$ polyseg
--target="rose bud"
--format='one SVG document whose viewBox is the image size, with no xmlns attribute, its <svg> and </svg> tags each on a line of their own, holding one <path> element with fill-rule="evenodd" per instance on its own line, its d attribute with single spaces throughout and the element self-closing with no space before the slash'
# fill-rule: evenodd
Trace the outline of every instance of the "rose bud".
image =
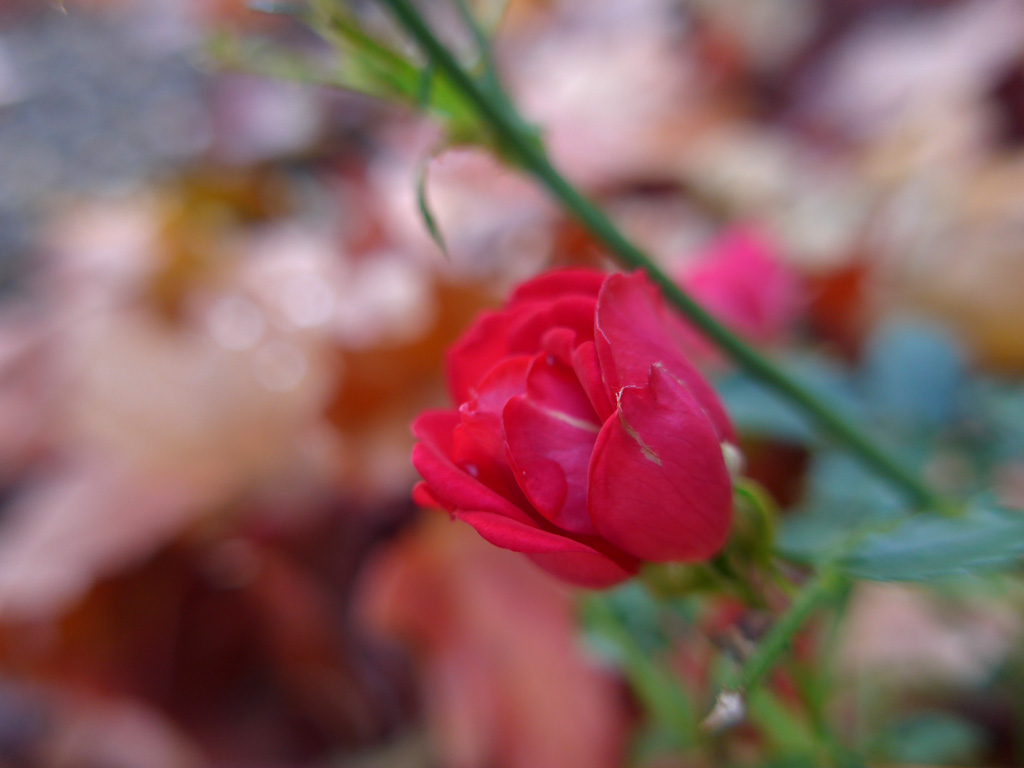
<svg viewBox="0 0 1024 768">
<path fill-rule="evenodd" d="M 679 282 L 690 295 L 699 297 L 701 305 L 738 334 L 758 344 L 770 344 L 782 341 L 800 316 L 802 288 L 798 273 L 780 257 L 780 249 L 770 237 L 751 224 L 728 229 L 704 249 L 700 260 L 678 274 Z M 693 329 L 686 337 L 691 349 L 702 355 L 711 354 L 714 348 Z"/>
<path fill-rule="evenodd" d="M 591 270 L 564 270 L 547 273 L 521 285 L 502 309 L 482 314 L 448 353 L 447 378 L 457 410 L 428 411 L 415 419 L 413 464 L 424 479 L 413 491 L 418 504 L 443 508 L 472 526 L 493 545 L 524 553 L 552 574 L 583 587 L 608 587 L 632 576 L 643 562 L 698 561 L 711 557 L 724 545 L 730 526 L 733 491 L 722 446 L 736 443 L 732 427 L 714 391 L 682 353 L 683 322 L 667 310 L 660 295 L 642 273 L 609 275 Z"/>
</svg>

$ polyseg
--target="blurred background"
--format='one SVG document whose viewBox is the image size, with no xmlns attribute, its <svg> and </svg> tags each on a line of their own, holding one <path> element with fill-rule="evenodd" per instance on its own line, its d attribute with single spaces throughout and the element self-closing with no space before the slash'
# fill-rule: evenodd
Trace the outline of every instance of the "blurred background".
<svg viewBox="0 0 1024 768">
<path fill-rule="evenodd" d="M 288 766 L 539 768 L 702 765 L 636 744 L 645 719 L 617 655 L 604 652 L 574 595 L 515 555 L 487 547 L 466 527 L 412 506 L 409 421 L 420 409 L 444 405 L 444 350 L 471 318 L 519 280 L 553 264 L 609 265 L 599 248 L 531 183 L 481 149 L 446 148 L 438 124 L 408 109 L 352 93 L 255 75 L 217 62 L 209 41 L 226 32 L 324 56 L 330 49 L 289 16 L 251 12 L 241 0 L 4 0 L 0 7 L 0 765 L 97 767 Z M 625 230 L 727 322 L 874 429 L 945 491 L 993 489 L 1006 504 L 1024 505 L 1024 35 L 1024 5 L 1014 0 L 509 0 L 495 45 L 503 75 L 526 116 L 540 127 L 557 166 L 605 205 Z M 884 763 L 1024 765 L 1024 665 L 1020 587 L 1003 584 L 939 595 L 908 587 L 859 587 L 841 634 L 840 674 L 862 683 L 849 707 L 880 736 L 869 746 Z M 799 417 L 702 347 L 698 353 L 742 430 L 750 473 L 767 486 L 787 516 L 786 546 L 814 548 L 852 518 L 888 514 L 897 502 L 849 461 L 820 444 Z M 666 669 L 699 690 L 699 670 L 735 629 L 717 609 L 688 617 L 654 648 Z M 417 210 L 416 178 L 426 167 L 429 199 L 448 253 L 434 243 Z M 642 614 L 643 596 L 618 596 L 625 622 Z M 768 747 L 754 731 L 744 735 L 753 766 Z M 453 15 L 436 18 L 459 41 Z"/>
</svg>

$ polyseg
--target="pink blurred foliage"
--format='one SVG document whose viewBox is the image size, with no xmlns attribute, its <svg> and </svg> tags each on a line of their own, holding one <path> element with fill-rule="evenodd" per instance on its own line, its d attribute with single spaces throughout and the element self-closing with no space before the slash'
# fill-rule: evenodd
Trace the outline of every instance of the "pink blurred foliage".
<svg viewBox="0 0 1024 768">
<path fill-rule="evenodd" d="M 505 281 L 519 280 L 541 268 L 551 257 L 555 209 L 536 185 L 483 150 L 456 146 L 430 157 L 442 143 L 433 126 L 401 126 L 387 131 L 388 151 L 380 154 L 370 166 L 368 185 L 374 207 L 396 248 L 428 260 L 433 269 L 464 277 L 497 277 Z M 448 258 L 442 258 L 424 226 L 416 193 L 418 173 L 426 172 L 426 194 L 430 209 L 445 240 Z"/>
<path fill-rule="evenodd" d="M 113 574 L 200 523 L 225 514 L 242 498 L 270 490 L 303 493 L 299 488 L 322 488 L 330 483 L 330 450 L 318 421 L 332 384 L 331 340 L 326 334 L 287 324 L 273 306 L 259 306 L 259 289 L 270 283 L 289 285 L 277 274 L 259 274 L 259 260 L 223 259 L 219 274 L 193 293 L 184 319 L 164 318 L 147 294 L 156 281 L 164 258 L 159 206 L 140 200 L 80 209 L 55 224 L 49 259 L 41 269 L 30 300 L 11 305 L 0 321 L 0 413 L 11 416 L 0 433 L 0 454 L 16 490 L 0 530 L 0 619 L 57 614 L 101 577 Z M 236 319 L 217 310 L 242 307 L 255 332 L 242 340 Z"/>
<path fill-rule="evenodd" d="M 85 461 L 66 464 L 40 476 L 5 512 L 3 535 L 0 539 L 0 617 L 6 620 L 34 619 L 58 614 L 68 601 L 83 594 L 95 580 L 113 574 L 176 535 L 204 514 L 204 493 L 168 478 L 143 478 L 103 461 Z"/>
<path fill-rule="evenodd" d="M 672 174 L 681 145 L 702 129 L 709 113 L 703 97 L 705 88 L 692 50 L 677 43 L 683 27 L 676 6 L 668 0 L 595 0 L 585 3 L 551 3 L 550 16 L 543 25 L 523 25 L 527 34 L 505 38 L 510 86 L 526 117 L 544 127 L 545 141 L 557 166 L 576 182 L 589 186 L 601 186 L 639 177 Z"/>
<path fill-rule="evenodd" d="M 626 703 L 614 681 L 588 660 L 577 636 L 570 593 L 518 555 L 491 547 L 466 526 L 453 525 L 433 512 L 371 566 L 363 602 L 370 623 L 412 646 L 419 661 L 427 718 L 447 768 L 561 768 L 578 764 L 594 768 L 612 768 L 621 764 L 626 730 Z"/>
<path fill-rule="evenodd" d="M 1024 625 L 1017 610 L 987 596 L 977 595 L 967 604 L 958 605 L 914 586 L 866 583 L 857 586 L 848 615 L 839 656 L 842 672 L 852 677 L 874 674 L 887 685 L 920 685 L 923 680 L 965 685 L 979 684 L 1020 645 Z"/>
<path fill-rule="evenodd" d="M 963 160 L 954 153 L 969 149 L 971 155 L 984 149 L 989 139 L 977 134 L 978 125 L 969 126 L 970 147 L 950 143 L 951 133 L 972 123 L 992 121 L 991 106 L 980 103 L 980 99 L 1019 56 L 1024 36 L 1024 6 L 1014 0 L 972 0 L 936 6 L 929 14 L 903 16 L 899 14 L 867 16 L 829 50 L 814 75 L 808 79 L 803 106 L 861 141 L 880 137 L 914 124 L 926 128 L 920 134 L 931 173 L 947 167 L 951 160 Z M 901 148 L 911 159 L 921 154 L 922 148 L 902 144 Z M 936 152 L 954 150 L 941 158 Z M 903 157 L 892 167 L 908 162 Z"/>
<path fill-rule="evenodd" d="M 198 768 L 209 764 L 209 758 L 176 725 L 158 711 L 137 700 L 107 698 L 96 696 L 66 694 L 52 697 L 49 735 L 38 751 L 39 764 L 48 765 L 82 766 L 91 765 L 126 766 L 132 765 L 147 768 Z"/>
<path fill-rule="evenodd" d="M 803 288 L 797 272 L 783 261 L 777 245 L 768 235 L 753 225 L 741 224 L 727 230 L 707 246 L 696 260 L 680 271 L 679 282 L 703 307 L 733 330 L 752 342 L 759 344 L 772 344 L 784 341 L 802 312 Z M 713 354 L 713 347 L 694 331 L 689 331 L 687 340 L 702 358 Z"/>
<path fill-rule="evenodd" d="M 41 342 L 46 335 L 45 326 L 22 308 L 12 309 L 8 307 L 0 315 L 0 423 L 3 427 L 0 431 L 0 482 L 11 482 L 44 448 L 48 424 L 47 407 L 53 396 L 54 387 Z"/>
</svg>

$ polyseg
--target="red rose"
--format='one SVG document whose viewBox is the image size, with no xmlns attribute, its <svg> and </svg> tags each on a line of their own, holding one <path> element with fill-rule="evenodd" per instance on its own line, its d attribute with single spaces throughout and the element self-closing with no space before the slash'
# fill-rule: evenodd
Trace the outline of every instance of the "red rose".
<svg viewBox="0 0 1024 768">
<path fill-rule="evenodd" d="M 413 492 L 422 505 L 443 507 L 495 545 L 525 553 L 544 569 L 575 584 L 592 587 L 611 586 L 635 573 L 641 561 L 692 561 L 710 558 L 726 541 L 731 517 L 731 483 L 721 444 L 734 441 L 731 425 L 714 392 L 681 352 L 682 323 L 665 309 L 660 295 L 642 273 L 609 275 L 589 270 L 565 270 L 548 273 L 519 286 L 503 309 L 483 314 L 448 353 L 448 382 L 458 409 L 426 412 L 412 424 L 417 443 L 411 460 L 424 479 Z"/>
</svg>

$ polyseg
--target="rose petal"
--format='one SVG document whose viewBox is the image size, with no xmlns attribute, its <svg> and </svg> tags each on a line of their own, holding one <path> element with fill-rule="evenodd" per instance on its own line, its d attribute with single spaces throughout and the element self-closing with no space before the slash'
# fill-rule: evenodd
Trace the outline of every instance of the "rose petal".
<svg viewBox="0 0 1024 768">
<path fill-rule="evenodd" d="M 605 589 L 616 585 L 634 576 L 640 567 L 634 560 L 632 566 L 628 568 L 613 560 L 599 553 L 595 551 L 567 552 L 548 554 L 528 554 L 529 559 L 554 576 L 581 587 L 593 589 Z"/>
<path fill-rule="evenodd" d="M 520 285 L 512 294 L 510 302 L 514 303 L 526 300 L 557 298 L 575 294 L 596 298 L 607 273 L 590 269 L 562 269 L 545 273 Z"/>
<path fill-rule="evenodd" d="M 448 351 L 446 367 L 449 389 L 454 402 L 460 404 L 477 396 L 476 388 L 489 371 L 509 355 L 508 339 L 511 328 L 521 323 L 523 315 L 530 308 L 520 307 L 503 311 L 485 312 L 478 317 L 463 336 L 458 339 Z"/>
<path fill-rule="evenodd" d="M 541 339 L 541 350 L 550 353 L 567 365 L 572 366 L 572 355 L 578 343 L 578 335 L 575 330 L 563 327 L 550 329 Z"/>
<path fill-rule="evenodd" d="M 664 367 L 652 368 L 647 386 L 622 389 L 616 414 L 605 423 L 594 447 L 589 476 L 589 510 L 596 528 L 607 541 L 640 559 L 657 562 L 703 560 L 715 554 L 725 542 L 731 522 L 731 483 L 715 430 L 687 386 L 675 379 Z"/>
<path fill-rule="evenodd" d="M 413 501 L 420 506 L 430 508 L 443 508 L 443 506 L 431 493 L 425 482 L 419 482 L 413 487 L 412 494 Z"/>
<path fill-rule="evenodd" d="M 571 294 L 552 299 L 512 301 L 504 311 L 486 312 L 479 316 L 469 329 L 450 349 L 447 358 L 447 375 L 450 392 L 455 403 L 462 403 L 477 395 L 477 386 L 490 370 L 509 355 L 536 354 L 541 348 L 543 336 L 553 328 L 564 327 L 576 331 L 579 342 L 593 339 L 596 304 L 593 295 Z"/>
<path fill-rule="evenodd" d="M 529 514 L 472 476 L 470 472 L 460 469 L 432 446 L 425 443 L 419 443 L 413 447 L 412 463 L 426 483 L 432 496 L 446 509 L 454 513 L 459 510 L 477 510 L 502 515 L 529 524 L 535 524 Z"/>
<path fill-rule="evenodd" d="M 469 410 L 476 412 L 487 412 L 500 415 L 506 402 L 513 397 L 524 393 L 527 388 L 527 375 L 533 360 L 532 355 L 522 355 L 507 358 L 493 367 L 475 388 L 479 396 L 467 404 Z"/>
<path fill-rule="evenodd" d="M 540 566 L 554 575 L 581 586 L 596 588 L 608 587 L 627 579 L 635 573 L 638 567 L 636 562 L 621 555 L 615 559 L 582 542 L 491 513 L 474 511 L 458 511 L 455 516 L 471 525 L 485 539 L 496 546 L 527 554 Z"/>
<path fill-rule="evenodd" d="M 413 422 L 411 428 L 414 437 L 419 441 L 433 446 L 443 454 L 450 455 L 453 447 L 453 431 L 460 421 L 460 416 L 455 410 L 438 410 L 423 411 Z"/>
<path fill-rule="evenodd" d="M 561 362 L 551 355 L 539 355 L 531 361 L 526 378 L 526 395 L 532 400 L 548 410 L 561 414 L 564 418 L 588 423 L 586 428 L 598 429 L 602 422 L 597 416 L 573 369 Z"/>
<path fill-rule="evenodd" d="M 501 416 L 502 410 L 509 399 L 526 391 L 527 371 L 532 361 L 531 357 L 523 356 L 508 359 L 495 366 L 479 385 L 480 396 L 464 404 L 459 409 L 461 422 L 455 427 L 450 455 L 454 464 L 460 467 L 472 467 L 476 478 L 489 487 L 497 491 L 515 505 L 521 507 L 529 505 L 515 480 L 507 459 Z"/>
<path fill-rule="evenodd" d="M 516 507 L 527 510 L 532 507 L 517 482 L 507 459 L 501 419 L 497 414 L 483 413 L 468 419 L 454 430 L 454 447 L 451 458 L 454 465 L 470 474 L 473 478 L 503 497 Z"/>
<path fill-rule="evenodd" d="M 519 316 L 516 323 L 508 328 L 508 348 L 511 352 L 519 354 L 534 354 L 542 348 L 544 338 L 553 328 L 566 328 L 575 331 L 577 344 L 593 339 L 596 308 L 596 300 L 588 296 L 569 296 L 534 305 L 529 311 L 523 311 Z"/>
<path fill-rule="evenodd" d="M 610 276 L 604 283 L 598 300 L 595 342 L 604 380 L 611 396 L 625 387 L 641 387 L 646 385 L 651 366 L 659 362 L 667 371 L 687 385 L 711 420 L 721 441 L 736 442 L 735 434 L 727 415 L 712 388 L 688 360 L 669 330 L 670 326 L 660 295 L 640 271 L 629 275 L 619 274 Z"/>
<path fill-rule="evenodd" d="M 596 532 L 587 510 L 587 473 L 592 449 L 598 433 L 597 429 L 587 430 L 567 423 L 526 398 L 516 398 L 509 402 L 505 412 L 506 437 L 509 459 L 516 481 L 534 508 L 557 527 L 573 533 L 592 534 Z"/>
<path fill-rule="evenodd" d="M 527 372 L 533 359 L 529 356 L 521 356 L 507 359 L 496 365 L 477 387 L 479 395 L 459 407 L 460 423 L 455 429 L 454 445 L 449 453 L 456 464 L 462 465 L 466 461 L 475 461 L 477 456 L 470 457 L 466 451 L 476 453 L 482 451 L 490 462 L 505 465 L 505 449 L 501 423 L 501 413 L 509 399 L 526 391 Z M 478 445 L 478 450 L 471 447 L 473 441 Z"/>
<path fill-rule="evenodd" d="M 539 357 L 530 368 L 527 395 L 514 398 L 504 407 L 503 420 L 508 459 L 516 480 L 534 508 L 559 528 L 578 534 L 594 534 L 595 530 L 587 509 L 587 475 L 591 452 L 600 428 L 589 402 L 570 369 L 546 357 Z"/>
<path fill-rule="evenodd" d="M 603 423 L 615 410 L 602 377 L 601 369 L 595 344 L 594 342 L 586 342 L 574 349 L 572 357 L 572 364 L 576 375 L 599 419 Z"/>
</svg>

